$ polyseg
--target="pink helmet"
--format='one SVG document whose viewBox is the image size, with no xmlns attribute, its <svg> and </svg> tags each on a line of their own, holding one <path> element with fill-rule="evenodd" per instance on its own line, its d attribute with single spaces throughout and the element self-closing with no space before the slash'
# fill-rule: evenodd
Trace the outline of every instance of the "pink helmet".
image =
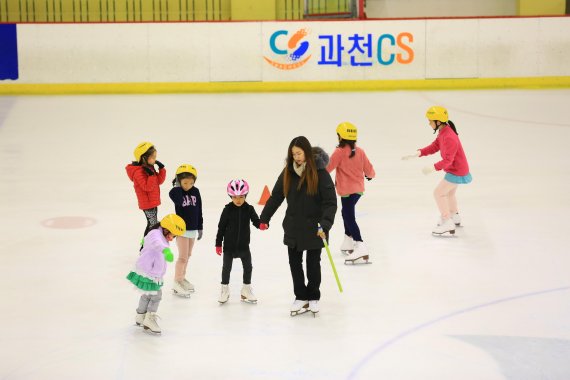
<svg viewBox="0 0 570 380">
<path fill-rule="evenodd" d="M 236 196 L 247 195 L 249 191 L 249 187 L 248 183 L 244 180 L 240 179 L 237 179 L 230 181 L 227 186 L 227 192 L 229 196 Z"/>
</svg>

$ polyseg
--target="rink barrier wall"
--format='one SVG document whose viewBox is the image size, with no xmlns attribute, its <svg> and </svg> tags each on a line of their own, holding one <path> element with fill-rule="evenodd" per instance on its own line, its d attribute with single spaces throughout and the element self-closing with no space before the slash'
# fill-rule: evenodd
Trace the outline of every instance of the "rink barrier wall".
<svg viewBox="0 0 570 380">
<path fill-rule="evenodd" d="M 284 92 L 343 92 L 376 91 L 427 90 L 466 90 L 489 89 L 543 89 L 570 88 L 570 75 L 569 77 L 513 78 L 451 79 L 415 80 L 365 81 L 307 82 L 263 82 L 241 83 L 236 82 L 214 83 L 129 83 L 119 84 L 115 83 L 83 84 L 6 84 L 0 85 L 0 95 L 47 95 L 98 94 L 157 94 L 180 93 L 241 93 Z"/>
<path fill-rule="evenodd" d="M 4 60 L 11 59 L 9 69 L 0 69 L 0 93 L 42 93 L 137 93 L 301 91 L 368 91 L 414 89 L 525 88 L 570 87 L 570 17 L 529 17 L 531 18 L 433 19 L 352 21 L 203 23 L 40 24 L 0 25 L 0 46 L 7 46 L 0 56 L 0 68 L 5 67 Z"/>
</svg>

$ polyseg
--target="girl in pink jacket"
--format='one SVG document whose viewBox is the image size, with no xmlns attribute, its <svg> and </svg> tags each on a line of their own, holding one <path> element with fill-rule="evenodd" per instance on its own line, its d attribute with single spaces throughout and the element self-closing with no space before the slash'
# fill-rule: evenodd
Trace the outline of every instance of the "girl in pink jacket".
<svg viewBox="0 0 570 380">
<path fill-rule="evenodd" d="M 428 146 L 418 150 L 413 154 L 401 158 L 405 160 L 417 157 L 421 157 L 440 152 L 442 160 L 432 165 L 424 167 L 422 171 L 426 175 L 436 171 L 443 170 L 446 174 L 434 191 L 434 196 L 442 218 L 432 232 L 435 235 L 454 234 L 456 227 L 462 223 L 458 212 L 456 194 L 458 184 L 469 184 L 472 180 L 467 160 L 454 124 L 449 120 L 447 111 L 444 107 L 434 106 L 428 109 L 426 115 L 433 130 L 438 133 L 436 140 Z"/>
<path fill-rule="evenodd" d="M 364 192 L 364 178 L 370 180 L 375 177 L 375 172 L 373 167 L 365 153 L 362 149 L 356 146 L 357 134 L 357 127 L 347 121 L 339 124 L 336 130 L 339 142 L 339 144 L 331 156 L 330 161 L 326 168 L 329 173 L 336 169 L 335 180 L 337 194 L 341 196 L 343 223 L 344 221 L 345 235 L 344 240 L 341 246 L 341 252 L 351 254 L 345 258 L 345 262 L 355 263 L 355 261 L 361 259 L 368 263 L 369 256 L 369 252 L 361 236 L 360 230 L 355 218 L 355 208 L 356 204 Z"/>
</svg>

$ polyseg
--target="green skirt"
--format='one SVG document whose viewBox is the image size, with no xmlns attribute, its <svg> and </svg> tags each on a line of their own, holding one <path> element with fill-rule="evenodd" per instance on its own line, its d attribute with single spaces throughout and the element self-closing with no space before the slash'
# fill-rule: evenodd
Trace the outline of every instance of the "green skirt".
<svg viewBox="0 0 570 380">
<path fill-rule="evenodd" d="M 146 277 L 140 275 L 135 272 L 130 272 L 126 278 L 135 286 L 139 289 L 143 291 L 148 292 L 159 291 L 163 283 L 159 284 L 152 280 Z"/>
</svg>

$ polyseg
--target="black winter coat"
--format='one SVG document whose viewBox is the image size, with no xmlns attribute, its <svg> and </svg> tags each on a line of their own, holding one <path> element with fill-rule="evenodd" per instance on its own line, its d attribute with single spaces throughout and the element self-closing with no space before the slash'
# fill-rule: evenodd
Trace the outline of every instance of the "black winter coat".
<svg viewBox="0 0 570 380">
<path fill-rule="evenodd" d="M 250 241 L 250 222 L 257 228 L 259 228 L 260 220 L 253 206 L 245 202 L 239 208 L 232 201 L 225 206 L 219 221 L 216 239 L 216 247 L 222 246 L 223 240 L 223 251 L 232 255 L 232 257 L 240 257 L 242 252 L 246 252 L 250 253 L 249 245 Z"/>
<path fill-rule="evenodd" d="M 323 248 L 322 239 L 317 235 L 319 222 L 327 235 L 332 227 L 337 207 L 337 199 L 334 184 L 330 175 L 325 169 L 328 162 L 328 156 L 321 148 L 315 147 L 313 151 L 318 169 L 318 191 L 316 195 L 308 195 L 306 184 L 303 184 L 299 190 L 297 189 L 300 179 L 291 166 L 287 168 L 292 174 L 290 187 L 287 198 L 287 210 L 282 224 L 284 231 L 284 244 L 299 251 Z M 283 190 L 283 171 L 275 183 L 271 194 L 260 216 L 261 222 L 268 224 L 270 220 L 285 198 Z"/>
</svg>

